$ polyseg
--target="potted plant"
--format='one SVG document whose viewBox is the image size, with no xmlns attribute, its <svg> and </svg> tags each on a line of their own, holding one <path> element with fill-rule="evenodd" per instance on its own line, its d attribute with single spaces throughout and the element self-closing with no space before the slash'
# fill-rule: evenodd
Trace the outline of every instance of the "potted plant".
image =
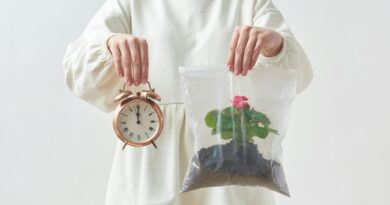
<svg viewBox="0 0 390 205">
<path fill-rule="evenodd" d="M 208 112 L 205 118 L 205 122 L 208 127 L 212 128 L 211 134 L 214 135 L 220 134 L 221 138 L 227 140 L 231 139 L 236 141 L 239 145 L 245 145 L 250 142 L 254 141 L 253 137 L 264 139 L 271 133 L 278 134 L 277 130 L 270 127 L 271 122 L 268 117 L 264 114 L 260 112 L 255 110 L 255 108 L 251 108 L 247 101 L 248 97 L 236 95 L 231 101 L 232 105 L 221 110 L 215 109 Z"/>
</svg>

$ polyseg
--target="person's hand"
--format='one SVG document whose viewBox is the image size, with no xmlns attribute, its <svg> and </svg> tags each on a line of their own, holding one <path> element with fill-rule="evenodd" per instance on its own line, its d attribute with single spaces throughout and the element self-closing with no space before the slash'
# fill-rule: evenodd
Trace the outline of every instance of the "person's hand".
<svg viewBox="0 0 390 205">
<path fill-rule="evenodd" d="M 115 34 L 109 38 L 107 42 L 108 48 L 113 56 L 114 62 L 116 69 L 117 74 L 121 77 L 125 77 L 126 81 L 129 86 L 133 84 L 137 86 L 141 83 L 146 83 L 148 79 L 148 45 L 145 39 L 140 38 L 129 34 Z"/>
<path fill-rule="evenodd" d="M 229 51 L 227 62 L 227 65 L 230 71 L 234 72 L 237 76 L 238 74 L 246 75 L 248 71 L 252 69 L 256 61 L 260 54 L 267 57 L 272 57 L 277 55 L 281 50 L 283 42 L 282 36 L 277 32 L 273 30 L 259 27 L 247 26 L 237 26 L 235 29 L 230 42 Z"/>
</svg>

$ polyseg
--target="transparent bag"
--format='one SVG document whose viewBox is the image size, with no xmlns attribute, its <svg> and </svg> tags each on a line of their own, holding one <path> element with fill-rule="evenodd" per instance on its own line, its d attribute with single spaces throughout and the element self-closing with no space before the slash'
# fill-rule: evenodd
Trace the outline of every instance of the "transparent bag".
<svg viewBox="0 0 390 205">
<path fill-rule="evenodd" d="M 285 195 L 290 196 L 281 162 L 282 148 L 281 143 L 286 133 L 287 129 L 289 111 L 296 94 L 297 78 L 296 70 L 270 68 L 264 69 L 255 67 L 248 72 L 246 76 L 236 75 L 228 70 L 227 66 L 219 65 L 208 66 L 202 65 L 196 66 L 179 66 L 180 80 L 188 122 L 195 138 L 193 157 L 189 162 L 180 193 L 206 187 L 229 185 L 254 186 L 261 186 Z"/>
</svg>

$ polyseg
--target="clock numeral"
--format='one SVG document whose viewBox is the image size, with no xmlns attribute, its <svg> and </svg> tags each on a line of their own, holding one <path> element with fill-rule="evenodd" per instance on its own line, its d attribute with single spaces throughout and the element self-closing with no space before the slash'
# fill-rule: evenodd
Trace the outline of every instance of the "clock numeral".
<svg viewBox="0 0 390 205">
<path fill-rule="evenodd" d="M 138 133 L 137 137 L 140 142 L 141 138 L 141 137 Z"/>
<path fill-rule="evenodd" d="M 155 112 L 152 112 L 148 115 L 150 116 Z"/>
<path fill-rule="evenodd" d="M 133 136 L 133 132 L 130 132 L 129 137 L 132 138 Z"/>
<path fill-rule="evenodd" d="M 131 107 L 129 107 L 129 109 L 132 113 L 133 112 L 133 108 Z"/>
<path fill-rule="evenodd" d="M 128 132 L 128 128 L 126 126 L 123 131 L 126 132 Z"/>
<path fill-rule="evenodd" d="M 149 121 L 152 123 L 153 123 L 157 122 L 154 120 Z"/>
<path fill-rule="evenodd" d="M 120 113 L 124 116 L 127 117 L 128 115 L 124 113 Z"/>
<path fill-rule="evenodd" d="M 126 124 L 125 120 L 124 122 L 121 122 L 121 124 L 125 125 Z"/>
<path fill-rule="evenodd" d="M 146 138 L 150 137 L 149 136 L 147 132 L 145 132 L 145 133 Z"/>
<path fill-rule="evenodd" d="M 153 127 L 149 127 L 150 132 L 151 131 L 155 131 Z"/>
<path fill-rule="evenodd" d="M 147 107 L 147 105 L 145 105 L 144 112 L 146 111 Z"/>
</svg>

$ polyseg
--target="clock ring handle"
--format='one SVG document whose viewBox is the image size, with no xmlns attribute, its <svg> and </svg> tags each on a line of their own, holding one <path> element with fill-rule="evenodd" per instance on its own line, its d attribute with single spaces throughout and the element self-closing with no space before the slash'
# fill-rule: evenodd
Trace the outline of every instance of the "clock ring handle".
<svg viewBox="0 0 390 205">
<path fill-rule="evenodd" d="M 147 80 L 148 85 L 149 89 L 149 90 L 153 91 L 152 90 L 149 80 Z M 121 92 L 125 91 L 125 88 L 127 83 L 125 82 L 123 85 L 123 87 L 121 91 L 123 91 Z"/>
</svg>

